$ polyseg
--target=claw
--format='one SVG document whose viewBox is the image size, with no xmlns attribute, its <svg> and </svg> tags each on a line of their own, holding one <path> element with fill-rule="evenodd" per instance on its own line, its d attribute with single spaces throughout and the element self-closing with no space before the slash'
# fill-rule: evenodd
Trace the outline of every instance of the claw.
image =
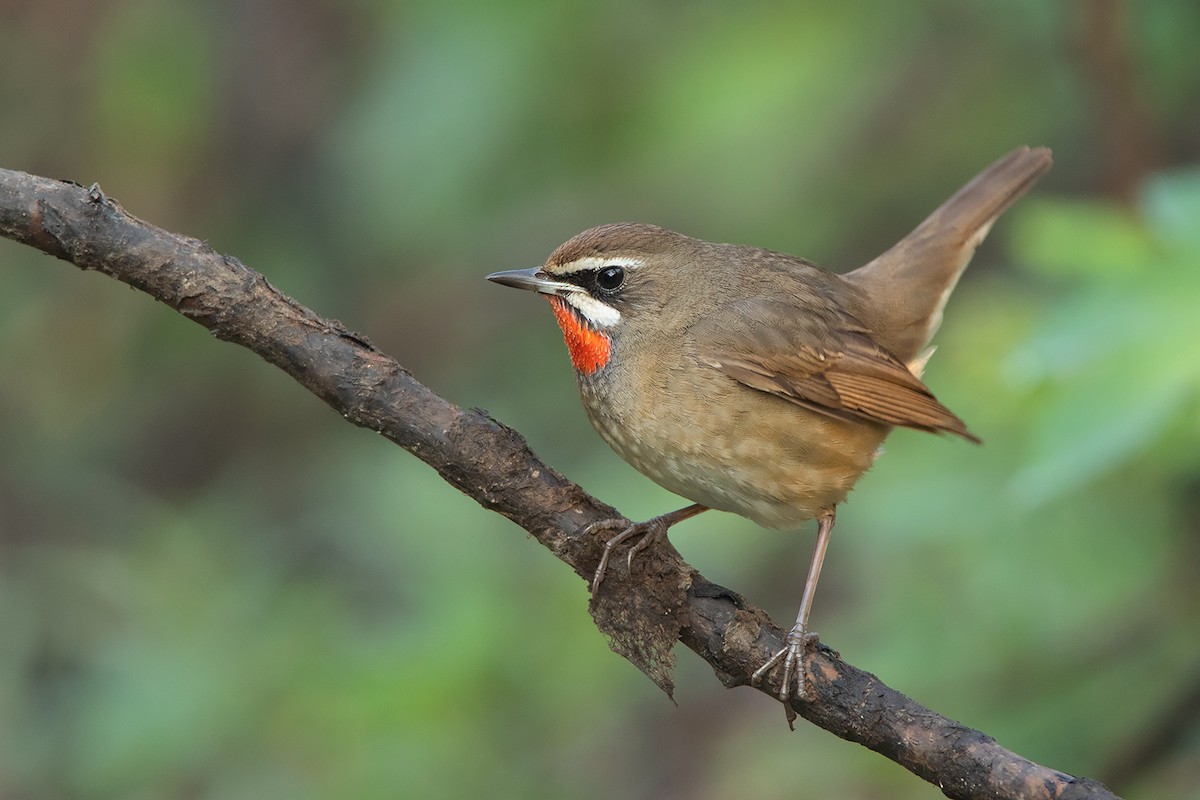
<svg viewBox="0 0 1200 800">
<path fill-rule="evenodd" d="M 819 637 L 815 632 L 809 632 L 797 626 L 792 628 L 786 636 L 786 646 L 778 651 L 751 675 L 751 685 L 758 686 L 782 659 L 784 668 L 779 696 L 780 700 L 785 703 L 792 698 L 793 676 L 795 676 L 796 699 L 807 700 L 806 674 L 803 658 L 805 650 L 810 644 L 818 641 Z"/>
<path fill-rule="evenodd" d="M 661 518 L 657 518 L 646 523 L 647 529 L 641 539 L 631 547 L 627 555 L 627 569 L 632 570 L 632 565 L 635 555 L 639 553 L 657 541 L 665 540 L 668 528 Z"/>
<path fill-rule="evenodd" d="M 797 624 L 790 630 L 785 639 L 786 646 L 774 654 L 759 668 L 752 674 L 750 684 L 757 687 L 779 662 L 783 660 L 783 673 L 778 697 L 784 705 L 789 727 L 794 729 L 793 723 L 796 715 L 789 702 L 792 697 L 793 677 L 795 678 L 795 698 L 806 702 L 809 698 L 806 682 L 806 670 L 804 664 L 804 653 L 810 643 L 817 643 L 819 636 L 814 632 L 809 632 Z"/>
<path fill-rule="evenodd" d="M 630 549 L 627 559 L 627 568 L 632 570 L 632 562 L 634 554 L 647 546 L 655 538 L 665 532 L 665 528 L 658 532 L 652 524 L 656 520 L 652 520 L 647 522 L 631 525 L 606 542 L 598 565 L 593 577 L 591 588 L 593 595 L 597 592 L 605 577 L 610 557 L 615 548 L 629 539 L 639 535 L 643 538 Z M 589 534 L 593 532 L 593 527 L 607 527 L 606 523 L 598 523 L 598 526 L 590 526 L 585 532 Z"/>
<path fill-rule="evenodd" d="M 666 538 L 667 532 L 672 525 L 705 511 L 706 507 L 697 504 L 656 517 L 644 522 L 631 525 L 606 542 L 591 584 L 592 595 L 596 594 L 604 579 L 612 551 L 619 545 L 636 536 L 642 536 L 641 540 L 631 547 L 626 559 L 627 567 L 631 572 L 634 556 L 651 545 L 657 540 Z M 612 528 L 616 520 L 607 520 L 587 526 L 585 535 L 591 535 L 600 528 Z"/>
</svg>

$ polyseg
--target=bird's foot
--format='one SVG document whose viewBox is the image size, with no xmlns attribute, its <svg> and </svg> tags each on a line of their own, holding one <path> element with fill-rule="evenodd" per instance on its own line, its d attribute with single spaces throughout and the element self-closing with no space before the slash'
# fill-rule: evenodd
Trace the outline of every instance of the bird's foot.
<svg viewBox="0 0 1200 800">
<path fill-rule="evenodd" d="M 817 643 L 819 636 L 814 632 L 809 632 L 803 626 L 795 625 L 785 637 L 786 646 L 777 652 L 752 674 L 751 686 L 758 686 L 767 675 L 782 661 L 783 665 L 783 673 L 778 697 L 784 705 L 789 727 L 794 729 L 793 725 L 796 715 L 789 702 L 793 696 L 793 684 L 795 688 L 795 698 L 803 701 L 808 699 L 808 692 L 806 686 L 806 670 L 804 664 L 804 655 L 808 645 Z"/>
<path fill-rule="evenodd" d="M 631 570 L 634 556 L 658 540 L 665 540 L 667 532 L 672 525 L 695 516 L 707 510 L 705 506 L 698 504 L 692 505 L 658 516 L 644 522 L 632 524 L 607 541 L 591 584 L 591 591 L 594 596 L 604 580 L 611 553 L 617 546 L 634 537 L 641 537 L 639 541 L 632 546 L 627 556 L 627 568 Z M 616 527 L 621 523 L 614 520 L 607 520 L 587 526 L 584 532 L 588 535 L 594 534 L 598 529 Z"/>
<path fill-rule="evenodd" d="M 631 571 L 634 556 L 653 544 L 656 540 L 665 539 L 669 527 L 668 514 L 647 521 L 630 525 L 606 542 L 591 584 L 591 591 L 593 595 L 597 592 L 605 577 L 611 555 L 618 546 L 631 539 L 641 537 L 630 548 L 626 558 L 627 569 Z M 589 526 L 585 530 L 585 534 L 592 535 L 601 529 L 614 527 L 614 520 L 606 520 Z"/>
</svg>

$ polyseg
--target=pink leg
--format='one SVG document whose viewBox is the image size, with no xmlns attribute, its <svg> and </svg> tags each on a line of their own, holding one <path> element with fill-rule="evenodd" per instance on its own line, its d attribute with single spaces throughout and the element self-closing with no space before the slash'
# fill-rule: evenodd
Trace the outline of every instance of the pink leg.
<svg viewBox="0 0 1200 800">
<path fill-rule="evenodd" d="M 803 656 L 808 643 L 817 639 L 817 635 L 808 631 L 808 622 L 816 589 L 835 520 L 835 512 L 832 508 L 818 517 L 818 533 L 796 621 L 786 637 L 787 646 L 776 653 L 753 674 L 751 684 L 756 686 L 776 664 L 783 660 L 784 671 L 779 698 L 785 705 L 790 725 L 795 716 L 788 703 L 792 693 L 792 680 L 794 674 L 796 679 L 796 697 L 801 700 L 806 699 L 805 679 Z"/>
</svg>

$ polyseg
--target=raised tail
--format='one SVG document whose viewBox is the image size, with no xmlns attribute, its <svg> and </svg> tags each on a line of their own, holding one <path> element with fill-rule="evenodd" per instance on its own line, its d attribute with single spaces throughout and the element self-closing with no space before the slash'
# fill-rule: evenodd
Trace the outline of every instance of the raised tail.
<svg viewBox="0 0 1200 800">
<path fill-rule="evenodd" d="M 995 220 L 1035 183 L 1052 164 L 1050 149 L 1022 147 L 995 161 L 948 199 L 902 240 L 868 264 L 843 276 L 867 295 L 871 328 L 879 342 L 905 361 L 913 358 L 925 347 L 941 323 L 944 305 L 979 243 L 984 239 Z"/>
</svg>

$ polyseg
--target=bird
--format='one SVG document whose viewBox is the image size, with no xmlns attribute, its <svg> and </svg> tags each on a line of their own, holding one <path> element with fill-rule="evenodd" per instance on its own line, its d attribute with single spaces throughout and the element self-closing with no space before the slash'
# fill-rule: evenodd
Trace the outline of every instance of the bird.
<svg viewBox="0 0 1200 800">
<path fill-rule="evenodd" d="M 948 297 L 992 224 L 1051 167 L 1050 149 L 1021 147 L 994 161 L 937 208 L 903 239 L 867 264 L 839 275 L 793 255 L 746 245 L 713 243 L 645 223 L 621 222 L 592 227 L 559 245 L 539 267 L 493 272 L 487 280 L 544 295 L 563 334 L 587 417 L 605 442 L 636 470 L 692 504 L 624 529 L 608 540 L 590 586 L 594 596 L 601 588 L 613 550 L 633 539 L 626 564 L 675 524 L 710 509 L 736 513 L 768 529 L 795 530 L 815 518 L 818 531 L 796 619 L 781 648 L 754 672 L 751 682 L 757 685 L 782 663 L 779 697 L 793 722 L 789 698 L 809 699 L 803 653 L 818 638 L 808 628 L 813 599 L 839 505 L 876 459 L 886 435 L 895 427 L 950 434 L 978 444 L 980 439 L 921 382 Z"/>
</svg>

